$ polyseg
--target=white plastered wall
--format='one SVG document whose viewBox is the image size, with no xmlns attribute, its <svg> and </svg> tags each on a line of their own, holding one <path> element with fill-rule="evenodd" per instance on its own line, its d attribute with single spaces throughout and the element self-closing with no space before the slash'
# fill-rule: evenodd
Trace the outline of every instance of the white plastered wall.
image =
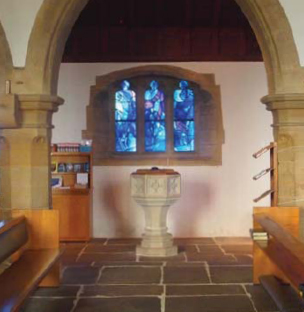
<svg viewBox="0 0 304 312">
<path fill-rule="evenodd" d="M 216 167 L 173 167 L 182 175 L 182 198 L 170 209 L 168 218 L 170 230 L 175 236 L 185 237 L 206 236 L 248 236 L 252 218 L 253 199 L 269 188 L 269 181 L 267 176 L 256 182 L 251 179 L 253 175 L 269 166 L 269 159 L 267 154 L 257 160 L 252 158 L 252 153 L 272 141 L 271 115 L 260 102 L 260 98 L 268 93 L 265 71 L 263 63 L 169 63 L 173 65 L 204 73 L 215 73 L 216 82 L 221 88 L 223 115 L 225 134 L 225 143 L 223 147 L 223 165 Z M 139 167 L 118 167 L 104 166 L 94 168 L 93 225 L 93 237 L 113 237 L 136 236 L 141 235 L 143 226 L 143 214 L 140 207 L 131 200 L 130 195 L 129 181 L 131 172 L 135 171 Z M 89 101 L 89 93 L 90 85 L 95 85 L 95 77 L 113 71 L 145 64 L 114 64 L 62 64 L 59 79 L 59 95 L 65 98 L 66 102 L 54 116 L 53 142 L 76 142 L 81 140 L 81 130 L 85 129 L 85 108 Z M 269 199 L 264 199 L 259 205 L 269 205 Z"/>
<path fill-rule="evenodd" d="M 35 18 L 40 7 L 44 0 L 0 0 L 0 20 L 6 34 L 7 39 L 9 43 L 13 59 L 13 63 L 15 67 L 24 67 L 26 58 L 27 48 L 28 42 Z"/>
</svg>

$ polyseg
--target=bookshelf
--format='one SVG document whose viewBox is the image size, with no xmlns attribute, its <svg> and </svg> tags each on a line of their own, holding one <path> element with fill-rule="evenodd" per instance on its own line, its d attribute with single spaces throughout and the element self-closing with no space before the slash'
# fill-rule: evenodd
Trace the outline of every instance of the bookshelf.
<svg viewBox="0 0 304 312">
<path fill-rule="evenodd" d="M 60 241 L 86 241 L 90 239 L 91 235 L 91 217 L 92 195 L 92 156 L 90 152 L 52 152 L 51 157 L 52 193 L 53 209 L 59 211 L 60 223 L 59 228 Z"/>
</svg>

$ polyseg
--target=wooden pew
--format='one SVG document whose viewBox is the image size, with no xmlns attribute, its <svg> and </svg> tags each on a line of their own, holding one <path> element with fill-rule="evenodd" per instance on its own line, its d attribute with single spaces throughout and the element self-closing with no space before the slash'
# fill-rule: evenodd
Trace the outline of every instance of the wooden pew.
<svg viewBox="0 0 304 312">
<path fill-rule="evenodd" d="M 0 263 L 9 257 L 12 263 L 0 276 L 0 312 L 18 311 L 24 301 L 38 285 L 53 287 L 59 285 L 60 274 L 59 259 L 61 252 L 59 246 L 59 222 L 58 211 L 52 210 L 14 210 L 12 213 L 13 219 L 0 223 Z"/>
<path fill-rule="evenodd" d="M 285 283 L 289 283 L 302 298 L 304 287 L 304 245 L 299 239 L 299 231 L 300 209 L 297 207 L 270 207 L 266 208 L 254 208 L 254 221 L 253 232 L 268 232 L 268 241 L 254 241 L 253 248 L 253 283 L 259 283 L 261 278 L 272 275 L 278 278 Z"/>
</svg>

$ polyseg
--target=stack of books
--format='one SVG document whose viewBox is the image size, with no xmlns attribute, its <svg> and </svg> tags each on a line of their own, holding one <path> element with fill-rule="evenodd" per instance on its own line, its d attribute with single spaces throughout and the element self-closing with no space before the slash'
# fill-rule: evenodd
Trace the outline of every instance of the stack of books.
<svg viewBox="0 0 304 312">
<path fill-rule="evenodd" d="M 57 146 L 57 152 L 79 152 L 80 150 L 80 144 L 78 143 L 58 143 L 56 144 Z"/>
</svg>

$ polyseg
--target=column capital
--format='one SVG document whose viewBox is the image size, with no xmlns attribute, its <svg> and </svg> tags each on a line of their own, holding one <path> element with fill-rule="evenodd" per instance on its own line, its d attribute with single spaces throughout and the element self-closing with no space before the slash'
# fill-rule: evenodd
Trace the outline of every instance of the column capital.
<svg viewBox="0 0 304 312">
<path fill-rule="evenodd" d="M 268 111 L 271 111 L 273 115 L 273 122 L 272 127 L 285 127 L 283 128 L 289 127 L 289 129 L 296 127 L 304 128 L 304 93 L 286 93 L 283 94 L 268 95 L 262 98 L 261 102 L 266 105 Z"/>
<path fill-rule="evenodd" d="M 273 111 L 274 110 L 298 109 L 304 109 L 304 93 L 284 93 L 286 94 L 282 94 L 268 95 L 261 98 L 261 102 L 267 106 L 267 110 Z"/>
<path fill-rule="evenodd" d="M 44 94 L 19 94 L 18 98 L 20 110 L 21 118 L 20 128 L 53 128 L 51 121 L 53 113 L 58 111 L 58 107 L 64 103 L 63 99 L 57 96 L 50 95 Z"/>
<path fill-rule="evenodd" d="M 58 96 L 43 94 L 19 94 L 18 97 L 19 103 L 20 101 L 20 106 L 21 110 L 36 110 L 51 111 L 55 112 L 58 111 L 58 106 L 62 105 L 64 103 L 64 99 Z"/>
</svg>

